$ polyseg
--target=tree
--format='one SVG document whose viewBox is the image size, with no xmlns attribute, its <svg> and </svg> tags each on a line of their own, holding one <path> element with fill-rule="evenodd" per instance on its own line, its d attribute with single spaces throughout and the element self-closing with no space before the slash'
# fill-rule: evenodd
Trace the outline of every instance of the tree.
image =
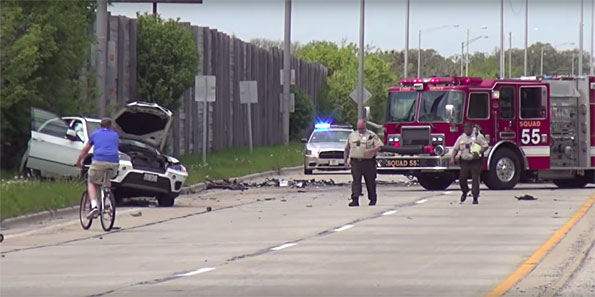
<svg viewBox="0 0 595 297">
<path fill-rule="evenodd" d="M 139 99 L 151 102 L 155 102 L 169 109 L 177 109 L 179 105 L 179 98 L 193 85 L 195 76 L 199 69 L 199 54 L 192 36 L 191 32 L 180 25 L 178 20 L 171 20 L 165 21 L 158 16 L 145 14 L 138 17 L 137 62 L 137 92 Z"/>
<path fill-rule="evenodd" d="M 306 128 L 307 128 L 312 124 L 313 118 L 314 113 L 311 100 L 307 93 L 303 90 L 294 88 L 292 91 L 295 93 L 295 112 L 291 114 L 290 119 L 290 137 L 294 139 L 300 137 L 300 133 Z"/>
<path fill-rule="evenodd" d="M 1 168 L 13 168 L 17 165 L 29 139 L 30 106 L 34 106 L 48 109 L 57 113 L 85 113 L 92 110 L 93 101 L 89 100 L 93 95 L 82 97 L 85 82 L 91 75 L 84 70 L 88 62 L 93 36 L 88 33 L 94 22 L 95 0 L 35 1 L 14 1 L 0 1 L 0 63 L 2 76 L 0 82 L 1 136 Z"/>
</svg>

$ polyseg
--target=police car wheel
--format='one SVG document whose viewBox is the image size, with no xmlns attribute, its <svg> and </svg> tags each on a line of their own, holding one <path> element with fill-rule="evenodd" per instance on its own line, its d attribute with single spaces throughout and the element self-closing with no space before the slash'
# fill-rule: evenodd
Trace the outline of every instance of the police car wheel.
<svg viewBox="0 0 595 297">
<path fill-rule="evenodd" d="M 521 164 L 516 154 L 511 150 L 506 148 L 502 148 L 495 152 L 484 180 L 489 189 L 495 190 L 510 189 L 514 188 L 520 179 L 521 173 Z"/>
<path fill-rule="evenodd" d="M 313 171 L 312 169 L 308 169 L 304 168 L 304 174 L 306 175 L 310 175 L 314 172 Z"/>
</svg>

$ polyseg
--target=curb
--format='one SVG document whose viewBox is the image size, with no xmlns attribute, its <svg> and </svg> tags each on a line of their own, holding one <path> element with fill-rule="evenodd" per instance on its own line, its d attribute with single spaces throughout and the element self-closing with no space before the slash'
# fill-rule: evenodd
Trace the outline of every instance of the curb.
<svg viewBox="0 0 595 297">
<path fill-rule="evenodd" d="M 290 172 L 297 171 L 303 168 L 303 165 L 299 165 L 300 166 L 282 168 L 278 170 L 273 170 L 259 173 L 255 173 L 243 176 L 230 178 L 231 179 L 247 180 L 265 177 L 270 176 L 277 175 Z M 185 187 L 184 186 L 180 192 L 181 195 L 198 193 L 206 190 L 207 186 L 207 182 L 201 182 L 196 184 Z"/>
<path fill-rule="evenodd" d="M 4 228 L 5 225 L 14 225 L 31 222 L 41 221 L 54 218 L 56 217 L 78 213 L 80 207 L 77 205 L 59 209 L 46 211 L 9 218 L 0 221 L 0 230 Z M 243 176 L 232 178 L 235 179 L 239 179 L 246 180 L 276 175 L 299 170 L 303 168 L 303 164 L 298 166 L 282 168 L 278 170 L 273 170 L 259 173 L 255 173 Z M 206 190 L 207 185 L 204 181 L 193 185 L 182 188 L 180 194 L 191 194 L 200 192 Z"/>
<path fill-rule="evenodd" d="M 9 218 L 1 221 L 1 225 L 13 225 L 17 224 L 37 221 L 41 221 L 61 216 L 70 215 L 78 213 L 79 209 L 78 205 L 72 206 L 55 210 L 44 211 L 36 213 Z"/>
</svg>

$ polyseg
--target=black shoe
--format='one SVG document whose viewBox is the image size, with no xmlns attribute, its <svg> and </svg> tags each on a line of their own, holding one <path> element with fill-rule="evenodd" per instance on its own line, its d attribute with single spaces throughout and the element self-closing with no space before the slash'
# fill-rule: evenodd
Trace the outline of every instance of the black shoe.
<svg viewBox="0 0 595 297">
<path fill-rule="evenodd" d="M 377 201 L 375 198 L 374 200 L 370 200 L 369 205 L 370 206 L 375 206 L 377 202 Z"/>
<path fill-rule="evenodd" d="M 474 198 L 473 200 L 473 204 L 478 204 L 478 198 Z"/>
<path fill-rule="evenodd" d="M 358 201 L 353 201 L 349 203 L 349 207 L 358 207 L 359 205 Z"/>
<path fill-rule="evenodd" d="M 460 203 L 464 203 L 465 199 L 466 201 L 467 193 L 466 192 L 462 193 L 462 194 L 460 198 Z"/>
</svg>

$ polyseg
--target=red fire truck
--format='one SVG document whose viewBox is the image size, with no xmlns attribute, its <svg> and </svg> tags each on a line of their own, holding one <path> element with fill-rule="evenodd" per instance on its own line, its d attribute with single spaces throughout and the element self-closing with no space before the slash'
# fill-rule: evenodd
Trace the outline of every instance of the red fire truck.
<svg viewBox="0 0 595 297">
<path fill-rule="evenodd" d="M 423 187 L 429 190 L 441 190 L 447 188 L 458 176 L 458 166 L 449 162 L 453 146 L 460 133 L 464 122 L 471 122 L 481 131 L 488 141 L 490 148 L 484 155 L 485 164 L 482 173 L 482 181 L 491 189 L 511 189 L 520 181 L 550 180 L 560 188 L 579 188 L 595 181 L 595 77 L 569 78 L 549 78 L 483 80 L 476 77 L 437 77 L 431 78 L 402 79 L 400 86 L 389 89 L 385 130 L 385 147 L 377 158 L 379 173 L 405 174 L 415 176 Z"/>
</svg>

